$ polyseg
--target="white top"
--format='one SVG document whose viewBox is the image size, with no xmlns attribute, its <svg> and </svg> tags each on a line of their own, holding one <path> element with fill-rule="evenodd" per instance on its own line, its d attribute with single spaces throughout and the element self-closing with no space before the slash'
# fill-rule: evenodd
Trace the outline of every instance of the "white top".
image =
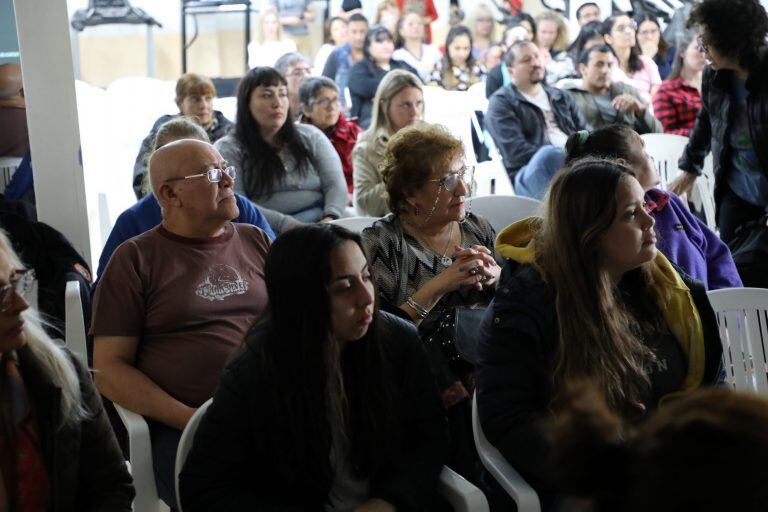
<svg viewBox="0 0 768 512">
<path fill-rule="evenodd" d="M 331 44 L 323 44 L 318 51 L 315 57 L 314 64 L 314 76 L 321 76 L 325 65 L 327 60 L 331 53 L 331 52 L 337 47 Z"/>
<path fill-rule="evenodd" d="M 558 126 L 547 95 L 542 86 L 536 96 L 530 96 L 521 92 L 524 97 L 539 108 L 544 115 L 547 126 L 548 136 L 551 144 L 556 147 L 564 148 L 568 137 Z"/>
<path fill-rule="evenodd" d="M 411 52 L 404 47 L 397 49 L 393 54 L 393 59 L 405 62 L 416 69 L 421 79 L 426 82 L 429 79 L 437 64 L 442 58 L 442 54 L 438 48 L 432 45 L 422 44 L 421 59 L 417 59 Z"/>
<path fill-rule="evenodd" d="M 273 67 L 276 61 L 282 56 L 288 53 L 297 51 L 296 43 L 291 38 L 279 41 L 268 41 L 261 43 L 254 41 L 248 45 L 248 64 L 250 69 L 261 66 L 268 66 Z"/>
</svg>

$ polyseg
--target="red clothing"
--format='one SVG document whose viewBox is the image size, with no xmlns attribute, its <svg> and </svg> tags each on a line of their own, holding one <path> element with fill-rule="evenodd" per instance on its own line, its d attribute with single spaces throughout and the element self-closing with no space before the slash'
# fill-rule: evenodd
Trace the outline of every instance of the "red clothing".
<svg viewBox="0 0 768 512">
<path fill-rule="evenodd" d="M 678 134 L 688 137 L 702 104 L 699 90 L 683 81 L 682 76 L 674 79 L 663 81 L 653 99 L 654 116 L 662 123 L 665 133 Z"/>
<path fill-rule="evenodd" d="M 336 124 L 329 133 L 325 132 L 340 158 L 344 175 L 350 195 L 353 191 L 353 178 L 352 151 L 358 136 L 363 130 L 354 120 L 349 120 L 341 113 Z M 308 124 L 307 120 L 302 121 Z"/>
<path fill-rule="evenodd" d="M 438 18 L 438 14 L 434 4 L 433 0 L 397 0 L 397 4 L 402 14 L 405 14 L 406 11 L 415 11 L 428 18 L 433 22 Z M 431 44 L 431 32 L 429 24 L 425 24 L 425 35 L 427 44 Z"/>
</svg>

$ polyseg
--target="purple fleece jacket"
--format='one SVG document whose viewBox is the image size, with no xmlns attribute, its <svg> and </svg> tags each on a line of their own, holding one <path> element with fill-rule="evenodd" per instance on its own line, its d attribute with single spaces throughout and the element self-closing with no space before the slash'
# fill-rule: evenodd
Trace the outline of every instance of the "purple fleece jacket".
<svg viewBox="0 0 768 512">
<path fill-rule="evenodd" d="M 687 209 L 680 198 L 672 193 L 651 188 L 645 196 L 657 205 L 651 212 L 656 222 L 654 227 L 657 235 L 657 247 L 666 257 L 693 278 L 702 281 L 708 290 L 743 286 L 728 246 L 709 227 Z"/>
</svg>

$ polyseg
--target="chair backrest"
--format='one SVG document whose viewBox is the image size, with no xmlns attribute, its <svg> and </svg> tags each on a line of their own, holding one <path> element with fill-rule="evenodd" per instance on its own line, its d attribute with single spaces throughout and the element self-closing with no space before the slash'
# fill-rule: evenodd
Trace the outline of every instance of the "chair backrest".
<svg viewBox="0 0 768 512">
<path fill-rule="evenodd" d="M 424 117 L 425 122 L 443 125 L 452 135 L 460 140 L 464 146 L 466 163 L 474 164 L 476 160 L 472 138 L 473 125 L 472 117 L 474 113 L 473 98 L 467 91 L 446 91 L 440 87 L 423 87 L 425 108 Z"/>
<path fill-rule="evenodd" d="M 693 191 L 690 200 L 695 205 L 703 211 L 708 227 L 714 231 L 717 231 L 716 218 L 716 207 L 713 192 L 709 186 L 707 178 L 700 178 L 695 181 Z"/>
<path fill-rule="evenodd" d="M 84 365 L 88 368 L 88 359 L 86 338 L 85 325 L 81 298 L 80 285 L 79 281 L 67 281 L 65 291 L 65 342 L 68 349 L 79 358 Z"/>
<path fill-rule="evenodd" d="M 10 182 L 13 175 L 21 163 L 22 159 L 21 157 L 2 157 L 0 160 L 0 185 L 1 189 L 1 193 Z"/>
<path fill-rule="evenodd" d="M 331 223 L 341 226 L 351 231 L 359 233 L 363 231 L 366 228 L 371 226 L 375 221 L 379 219 L 378 217 L 359 216 L 357 217 L 347 217 L 334 220 Z"/>
<path fill-rule="evenodd" d="M 514 195 L 514 189 L 504 166 L 500 159 L 492 159 L 476 164 L 475 169 L 474 177 L 476 184 L 474 192 L 477 196 L 492 195 Z"/>
<path fill-rule="evenodd" d="M 484 217 L 491 225 L 497 233 L 512 223 L 525 218 L 540 214 L 542 203 L 534 199 L 520 196 L 496 195 L 472 197 L 467 200 L 467 209 Z"/>
<path fill-rule="evenodd" d="M 728 380 L 738 391 L 751 391 L 768 396 L 768 367 L 766 359 L 768 351 L 768 289 L 756 288 L 730 288 L 710 291 L 707 295 L 716 314 L 721 342 L 723 347 L 723 357 Z"/>
<path fill-rule="evenodd" d="M 518 512 L 539 512 L 541 508 L 538 496 L 533 489 L 506 460 L 502 454 L 487 440 L 482 429 L 479 418 L 476 395 L 474 394 L 472 404 L 472 427 L 474 440 L 481 462 L 498 483 L 516 502 Z"/>
<path fill-rule="evenodd" d="M 202 418 L 205 414 L 213 399 L 210 399 L 201 405 L 193 415 L 182 433 L 177 449 L 175 464 L 175 487 L 177 499 L 177 508 L 178 512 L 182 511 L 180 494 L 179 489 L 179 476 L 183 467 L 194 440 L 194 436 Z"/>
<path fill-rule="evenodd" d="M 653 157 L 655 162 L 656 168 L 661 179 L 661 187 L 666 188 L 667 184 L 673 180 L 680 172 L 678 165 L 678 159 L 682 156 L 684 149 L 688 142 L 688 138 L 680 135 L 651 133 L 642 135 L 641 136 L 645 143 L 647 153 Z"/>
</svg>

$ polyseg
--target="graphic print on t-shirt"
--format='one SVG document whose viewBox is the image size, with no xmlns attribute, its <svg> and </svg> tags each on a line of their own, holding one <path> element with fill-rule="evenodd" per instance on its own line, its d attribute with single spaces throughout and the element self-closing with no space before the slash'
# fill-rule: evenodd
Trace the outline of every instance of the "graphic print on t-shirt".
<svg viewBox="0 0 768 512">
<path fill-rule="evenodd" d="M 212 302 L 217 300 L 221 301 L 231 296 L 244 294 L 248 289 L 248 282 L 243 279 L 235 268 L 221 264 L 217 264 L 210 267 L 204 280 L 196 287 L 196 295 Z"/>
</svg>

